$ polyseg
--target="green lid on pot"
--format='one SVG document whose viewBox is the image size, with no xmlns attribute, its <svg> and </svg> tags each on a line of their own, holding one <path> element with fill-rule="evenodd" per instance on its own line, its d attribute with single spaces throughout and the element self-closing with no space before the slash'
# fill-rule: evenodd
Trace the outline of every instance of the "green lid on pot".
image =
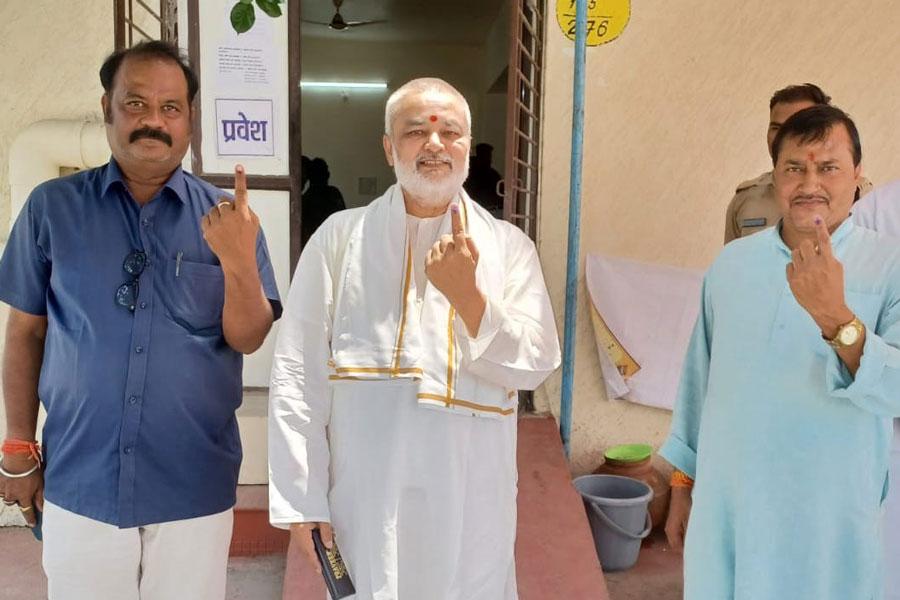
<svg viewBox="0 0 900 600">
<path fill-rule="evenodd" d="M 653 451 L 652 446 L 645 444 L 625 444 L 611 447 L 604 452 L 604 459 L 622 462 L 640 462 L 650 457 Z"/>
</svg>

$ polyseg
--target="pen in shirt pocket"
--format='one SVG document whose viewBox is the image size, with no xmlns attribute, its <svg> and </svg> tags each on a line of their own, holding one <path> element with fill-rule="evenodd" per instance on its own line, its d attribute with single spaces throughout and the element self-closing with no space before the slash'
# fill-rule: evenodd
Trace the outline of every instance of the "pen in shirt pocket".
<svg viewBox="0 0 900 600">
<path fill-rule="evenodd" d="M 176 256 L 176 263 L 175 276 L 178 277 L 180 276 L 180 271 L 183 254 L 183 252 L 179 251 Z"/>
</svg>

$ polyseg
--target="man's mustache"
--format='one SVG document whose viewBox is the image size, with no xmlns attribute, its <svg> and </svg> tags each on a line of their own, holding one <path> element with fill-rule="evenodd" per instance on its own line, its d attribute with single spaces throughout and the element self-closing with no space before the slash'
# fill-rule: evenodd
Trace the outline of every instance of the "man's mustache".
<svg viewBox="0 0 900 600">
<path fill-rule="evenodd" d="M 130 134 L 129 143 L 133 143 L 143 138 L 159 140 L 171 147 L 173 143 L 171 136 L 163 131 L 146 127 L 134 131 Z"/>
</svg>

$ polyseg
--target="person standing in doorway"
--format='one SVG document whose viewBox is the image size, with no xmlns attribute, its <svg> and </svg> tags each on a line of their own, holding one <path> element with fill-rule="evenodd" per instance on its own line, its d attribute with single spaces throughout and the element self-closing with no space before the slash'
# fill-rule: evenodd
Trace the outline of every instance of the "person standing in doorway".
<svg viewBox="0 0 900 600">
<path fill-rule="evenodd" d="M 330 172 L 328 165 L 324 159 L 316 158 L 309 161 L 308 178 L 309 185 L 302 195 L 301 210 L 301 220 L 302 242 L 304 246 L 315 231 L 330 215 L 346 208 L 343 197 L 339 189 L 329 184 Z"/>
</svg>

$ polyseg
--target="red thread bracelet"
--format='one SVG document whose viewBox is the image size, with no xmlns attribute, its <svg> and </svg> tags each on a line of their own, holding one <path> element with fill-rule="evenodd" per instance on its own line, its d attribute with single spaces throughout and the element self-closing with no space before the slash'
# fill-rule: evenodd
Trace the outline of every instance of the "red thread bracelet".
<svg viewBox="0 0 900 600">
<path fill-rule="evenodd" d="M 13 439 L 8 439 L 3 442 L 0 452 L 4 455 L 27 455 L 37 462 L 41 461 L 41 449 L 40 444 L 35 441 L 28 441 Z"/>
</svg>

